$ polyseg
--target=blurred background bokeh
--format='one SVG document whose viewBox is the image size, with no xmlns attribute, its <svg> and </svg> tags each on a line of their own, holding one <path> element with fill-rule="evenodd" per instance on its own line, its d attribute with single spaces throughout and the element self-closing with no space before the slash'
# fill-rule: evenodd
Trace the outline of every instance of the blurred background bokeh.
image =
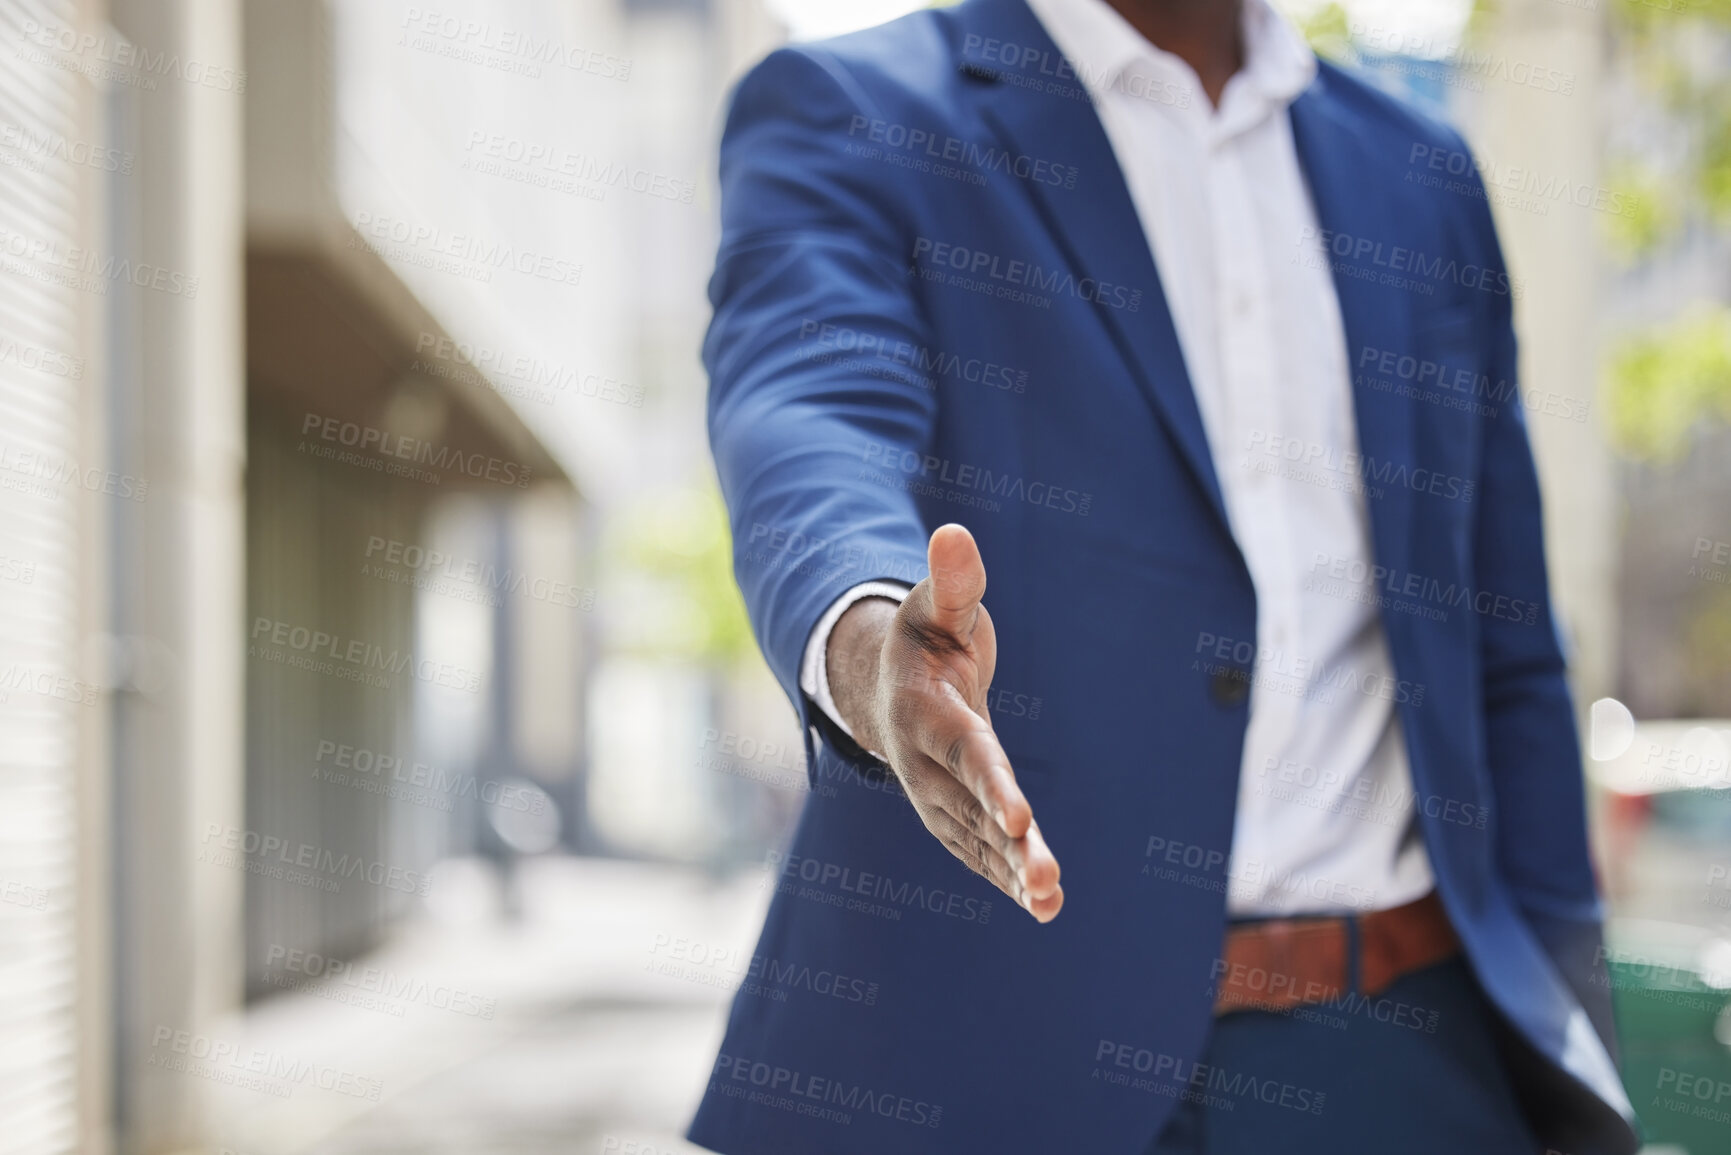
<svg viewBox="0 0 1731 1155">
<path fill-rule="evenodd" d="M 730 571 L 728 534 L 706 446 L 699 348 L 716 227 L 714 152 L 728 86 L 776 43 L 868 26 L 919 5 L 893 0 L 0 0 L 0 1154 L 677 1152 L 762 917 L 764 856 L 783 840 L 809 786 L 791 713 L 753 647 Z M 1317 49 L 1455 120 L 1472 142 L 1519 288 L 1523 404 L 1544 475 L 1551 565 L 1574 667 L 1629 1086 L 1658 1153 L 1731 1151 L 1731 1127 L 1675 1093 L 1678 1071 L 1731 1081 L 1731 0 L 1287 0 Z M 1413 178 L 1458 191 L 1465 158 L 1413 158 Z"/>
</svg>

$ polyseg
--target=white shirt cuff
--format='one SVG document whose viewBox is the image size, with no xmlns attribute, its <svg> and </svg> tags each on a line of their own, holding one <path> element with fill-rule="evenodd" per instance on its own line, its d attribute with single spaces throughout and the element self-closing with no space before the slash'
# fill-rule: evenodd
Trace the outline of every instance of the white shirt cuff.
<svg viewBox="0 0 1731 1155">
<path fill-rule="evenodd" d="M 800 688 L 845 735 L 854 738 L 851 728 L 841 719 L 828 682 L 827 669 L 827 644 L 830 634 L 844 612 L 856 602 L 868 596 L 879 596 L 892 599 L 899 603 L 905 599 L 912 586 L 892 581 L 868 581 L 852 587 L 834 601 L 813 628 L 803 654 L 799 679 Z"/>
</svg>

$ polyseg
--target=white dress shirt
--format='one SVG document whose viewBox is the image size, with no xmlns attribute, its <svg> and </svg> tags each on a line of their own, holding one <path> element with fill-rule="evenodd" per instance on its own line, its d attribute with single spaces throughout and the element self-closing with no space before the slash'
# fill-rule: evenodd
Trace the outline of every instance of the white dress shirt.
<svg viewBox="0 0 1731 1155">
<path fill-rule="evenodd" d="M 1089 92 L 1121 168 L 1156 262 L 1202 418 L 1233 531 L 1257 593 L 1257 638 L 1228 883 L 1228 910 L 1242 916 L 1385 909 L 1416 899 L 1433 888 L 1432 870 L 1415 821 L 1415 800 L 1393 693 L 1377 691 L 1397 685 L 1373 596 L 1329 574 L 1362 574 L 1373 558 L 1364 492 L 1355 473 L 1295 467 L 1286 453 L 1319 449 L 1326 464 L 1358 451 L 1344 327 L 1286 110 L 1316 75 L 1316 59 L 1295 29 L 1262 0 L 1244 0 L 1244 67 L 1229 80 L 1215 108 L 1188 64 L 1151 44 L 1103 0 L 1028 0 L 1032 8 Z M 853 588 L 833 605 L 807 641 L 800 686 L 840 726 L 824 662 L 828 634 L 847 605 L 869 593 L 901 598 L 907 586 L 878 581 Z"/>
</svg>

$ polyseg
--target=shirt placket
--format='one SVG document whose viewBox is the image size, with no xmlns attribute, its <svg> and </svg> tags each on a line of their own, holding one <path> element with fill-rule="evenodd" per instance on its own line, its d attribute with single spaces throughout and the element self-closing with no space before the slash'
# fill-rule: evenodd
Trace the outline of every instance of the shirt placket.
<svg viewBox="0 0 1731 1155">
<path fill-rule="evenodd" d="M 1279 382 L 1271 299 L 1273 290 L 1261 252 L 1262 232 L 1249 186 L 1250 172 L 1244 134 L 1220 132 L 1209 141 L 1208 208 L 1216 270 L 1215 335 L 1223 415 L 1230 433 L 1233 513 L 1258 596 L 1258 678 L 1253 687 L 1253 723 L 1259 746 L 1271 752 L 1280 748 L 1293 731 L 1302 697 L 1294 582 L 1289 562 L 1301 504 L 1290 490 L 1295 482 L 1265 467 L 1280 468 L 1280 459 L 1258 462 L 1252 448 L 1294 435 L 1292 407 Z"/>
</svg>

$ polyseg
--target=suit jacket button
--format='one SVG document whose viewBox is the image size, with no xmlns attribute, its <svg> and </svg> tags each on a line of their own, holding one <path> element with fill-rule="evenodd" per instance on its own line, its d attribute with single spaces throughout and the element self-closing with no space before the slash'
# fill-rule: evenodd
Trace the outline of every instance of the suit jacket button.
<svg viewBox="0 0 1731 1155">
<path fill-rule="evenodd" d="M 1215 671 L 1210 680 L 1210 695 L 1217 704 L 1228 707 L 1235 707 L 1244 703 L 1249 697 L 1249 671 L 1237 669 Z"/>
</svg>

